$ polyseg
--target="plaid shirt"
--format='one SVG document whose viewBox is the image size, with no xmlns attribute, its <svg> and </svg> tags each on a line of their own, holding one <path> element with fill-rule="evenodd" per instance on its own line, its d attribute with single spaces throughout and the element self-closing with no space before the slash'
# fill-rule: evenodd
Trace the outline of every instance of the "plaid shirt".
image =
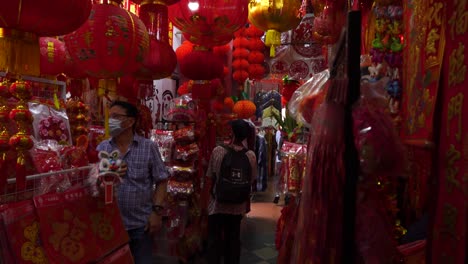
<svg viewBox="0 0 468 264">
<path fill-rule="evenodd" d="M 127 152 L 119 157 L 126 162 L 128 167 L 127 173 L 123 178 L 123 182 L 116 187 L 118 205 L 123 219 L 123 222 L 127 230 L 144 227 L 147 224 L 149 216 L 152 211 L 153 185 L 162 180 L 167 179 L 168 175 L 167 169 L 162 161 L 159 150 L 156 144 L 150 140 L 137 135 L 135 135 L 132 143 Z M 109 152 L 118 149 L 114 141 L 112 139 L 101 142 L 96 149 L 99 151 L 103 150 Z"/>
<path fill-rule="evenodd" d="M 208 208 L 208 215 L 218 214 L 222 214 L 241 215 L 248 213 L 250 210 L 250 200 L 240 204 L 231 204 L 221 203 L 217 202 L 213 195 L 210 195 L 210 202 Z M 213 184 L 216 184 L 217 179 L 215 175 L 219 175 L 221 168 L 221 164 L 224 157 L 227 153 L 227 150 L 221 146 L 216 146 L 211 155 L 206 175 L 207 177 L 212 178 Z M 249 159 L 251 165 L 252 171 L 252 182 L 256 179 L 257 175 L 256 155 L 252 150 L 245 152 Z M 235 145 L 234 148 L 237 151 L 243 149 Z"/>
</svg>

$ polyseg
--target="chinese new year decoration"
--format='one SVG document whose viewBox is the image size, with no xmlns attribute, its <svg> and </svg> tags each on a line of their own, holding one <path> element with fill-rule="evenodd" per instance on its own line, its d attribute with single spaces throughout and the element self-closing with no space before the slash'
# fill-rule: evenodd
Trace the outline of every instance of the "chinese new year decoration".
<svg viewBox="0 0 468 264">
<path fill-rule="evenodd" d="M 246 119 L 250 118 L 255 114 L 256 108 L 255 104 L 252 101 L 245 99 L 241 100 L 240 100 L 235 103 L 232 109 L 233 113 L 237 114 L 237 117 L 242 119 Z"/>
<path fill-rule="evenodd" d="M 9 142 L 10 147 L 16 150 L 17 152 L 16 172 L 17 186 L 20 189 L 24 189 L 26 181 L 26 152 L 33 147 L 32 135 L 30 133 L 30 126 L 32 122 L 32 115 L 28 107 L 28 101 L 32 96 L 32 88 L 29 83 L 21 80 L 18 80 L 10 86 L 9 90 L 12 95 L 19 100 L 15 108 L 10 111 L 9 118 L 15 121 L 17 126 L 17 133 L 10 137 Z"/>
<path fill-rule="evenodd" d="M 116 5 L 119 1 L 112 1 L 108 4 L 94 4 L 88 20 L 77 30 L 65 36 L 64 39 L 71 58 L 77 66 L 85 70 L 86 74 L 92 77 L 103 79 L 117 78 L 127 74 L 135 73 L 141 66 L 149 48 L 149 37 L 146 28 L 142 22 L 138 17 Z"/>
<path fill-rule="evenodd" d="M 275 58 L 275 47 L 281 44 L 281 33 L 296 28 L 299 24 L 302 18 L 300 10 L 302 3 L 298 0 L 274 0 L 270 1 L 262 0 L 251 0 L 248 5 L 248 20 L 256 27 L 261 30 L 266 32 L 265 45 L 270 47 L 270 56 Z"/>
<path fill-rule="evenodd" d="M 229 2 L 218 0 L 205 0 L 194 2 L 187 0 L 183 0 L 169 7 L 169 18 L 173 24 L 185 34 L 192 43 L 208 47 L 218 46 L 228 43 L 232 38 L 233 33 L 243 26 L 247 20 L 247 0 L 234 0 Z"/>
<path fill-rule="evenodd" d="M 0 70 L 12 72 L 19 74 L 32 75 L 40 75 L 39 37 L 46 36 L 56 36 L 69 33 L 81 26 L 86 20 L 90 13 L 92 4 L 90 0 L 55 0 L 47 1 L 43 0 L 33 1 L 12 0 L 8 1 L 2 1 L 2 6 L 0 12 L 0 52 Z"/>
<path fill-rule="evenodd" d="M 39 39 L 40 49 L 40 72 L 42 76 L 54 76 L 59 74 L 63 72 L 65 66 L 66 58 L 66 50 L 64 42 L 61 41 L 56 38 L 50 37 L 43 37 Z"/>
<path fill-rule="evenodd" d="M 312 5 L 314 12 L 315 17 L 314 22 L 314 38 L 319 42 L 323 44 L 335 44 L 338 40 L 342 31 L 346 18 L 347 1 L 341 0 L 318 0 L 316 1 L 312 1 Z"/>
<path fill-rule="evenodd" d="M 249 79 L 254 80 L 262 79 L 265 74 L 265 66 L 264 68 L 265 57 L 264 55 L 265 45 L 261 39 L 264 34 L 265 33 L 251 24 L 246 28 L 244 33 L 247 38 L 248 42 L 248 48 L 249 52 L 248 57 L 249 66 L 248 69 L 249 75 Z"/>
<path fill-rule="evenodd" d="M 245 28 L 242 28 L 235 32 L 235 37 L 233 43 L 233 54 L 232 52 L 233 59 L 232 63 L 233 73 L 232 78 L 237 82 L 242 85 L 249 76 L 249 72 L 248 71 L 249 67 L 249 63 L 248 59 L 249 53 L 248 47 L 249 43 L 247 39 L 244 34 Z"/>
<path fill-rule="evenodd" d="M 9 92 L 9 85 L 7 81 L 2 81 L 0 84 L 0 170 L 2 170 L 5 160 L 6 162 L 6 157 L 7 153 L 10 149 L 9 140 L 10 136 L 7 125 L 9 122 L 9 108 L 7 104 L 8 98 L 12 96 Z M 0 177 L 0 189 L 6 184 L 7 177 L 7 173 L 2 173 Z"/>
</svg>

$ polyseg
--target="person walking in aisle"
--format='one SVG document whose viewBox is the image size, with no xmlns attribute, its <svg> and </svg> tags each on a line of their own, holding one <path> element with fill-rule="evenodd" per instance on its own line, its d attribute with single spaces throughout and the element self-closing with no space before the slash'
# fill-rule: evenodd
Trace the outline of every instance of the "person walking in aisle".
<svg viewBox="0 0 468 264">
<path fill-rule="evenodd" d="M 156 144 L 150 140 L 136 134 L 135 129 L 139 112 L 136 107 L 128 102 L 114 101 L 111 105 L 109 111 L 109 130 L 111 138 L 102 142 L 98 145 L 97 150 L 111 152 L 118 149 L 121 158 L 126 165 L 120 172 L 123 181 L 117 187 L 117 200 L 123 221 L 130 239 L 129 245 L 136 264 L 152 264 L 152 234 L 162 228 L 162 219 L 161 214 L 166 195 L 168 172 L 161 158 L 159 150 Z"/>
<path fill-rule="evenodd" d="M 211 197 L 208 209 L 208 232 L 207 259 L 209 264 L 217 264 L 221 263 L 221 256 L 224 255 L 224 264 L 238 264 L 240 261 L 240 226 L 243 215 L 250 211 L 250 194 L 252 183 L 257 175 L 256 157 L 254 151 L 247 149 L 247 139 L 251 130 L 250 124 L 243 120 L 239 119 L 231 122 L 233 135 L 230 146 L 219 146 L 215 147 L 211 155 L 206 176 L 212 179 L 212 186 Z"/>
</svg>

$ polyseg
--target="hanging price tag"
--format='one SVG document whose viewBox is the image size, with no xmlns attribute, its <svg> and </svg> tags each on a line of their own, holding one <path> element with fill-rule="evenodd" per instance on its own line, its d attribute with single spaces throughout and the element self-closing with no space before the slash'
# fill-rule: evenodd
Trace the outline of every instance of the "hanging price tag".
<svg viewBox="0 0 468 264">
<path fill-rule="evenodd" d="M 108 175 L 110 174 L 102 176 L 102 183 L 104 190 L 104 196 L 105 204 L 109 204 L 113 203 L 114 191 L 114 182 L 117 181 L 119 176 L 113 175 Z"/>
</svg>

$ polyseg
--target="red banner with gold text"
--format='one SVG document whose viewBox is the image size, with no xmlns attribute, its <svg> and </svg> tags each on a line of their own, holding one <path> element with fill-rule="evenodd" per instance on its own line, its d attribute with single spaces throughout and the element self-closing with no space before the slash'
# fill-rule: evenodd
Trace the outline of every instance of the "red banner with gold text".
<svg viewBox="0 0 468 264">
<path fill-rule="evenodd" d="M 441 94 L 442 108 L 442 114 L 439 150 L 438 191 L 435 218 L 430 246 L 432 263 L 445 263 L 449 264 L 466 263 L 467 253 L 467 212 L 468 204 L 467 200 L 468 192 L 468 120 L 466 116 L 468 112 L 468 86 L 467 71 L 468 59 L 465 48 L 468 43 L 468 2 L 463 0 L 446 1 L 446 18 L 444 26 L 446 30 L 446 46 L 443 65 Z"/>
<path fill-rule="evenodd" d="M 427 142 L 432 142 L 433 138 L 434 116 L 436 99 L 439 86 L 439 82 L 445 43 L 445 29 L 443 24 L 444 18 L 444 0 L 414 0 L 410 1 L 404 1 L 405 19 L 404 17 L 405 29 L 405 41 L 403 75 L 404 88 L 402 101 L 403 121 L 401 132 L 404 141 L 413 145 L 423 145 Z"/>
</svg>

